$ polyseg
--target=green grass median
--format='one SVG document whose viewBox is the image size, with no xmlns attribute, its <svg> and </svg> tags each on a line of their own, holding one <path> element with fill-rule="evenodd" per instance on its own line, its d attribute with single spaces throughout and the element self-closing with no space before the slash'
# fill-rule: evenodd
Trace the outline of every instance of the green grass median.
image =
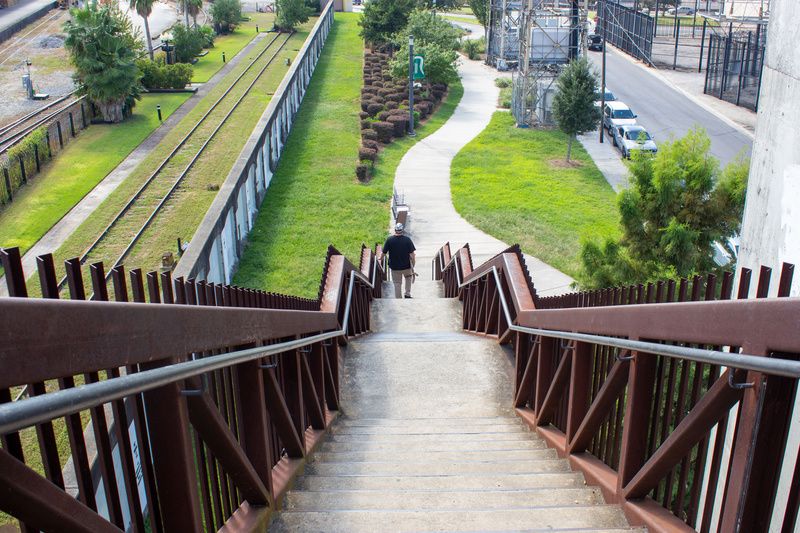
<svg viewBox="0 0 800 533">
<path fill-rule="evenodd" d="M 226 61 L 230 61 L 248 44 L 256 37 L 256 26 L 262 33 L 272 28 L 274 20 L 274 14 L 258 13 L 249 13 L 250 20 L 244 22 L 230 34 L 218 36 L 214 42 L 214 47 L 210 48 L 205 56 L 199 58 L 193 66 L 193 72 L 192 83 L 203 83 L 209 80 L 219 70 L 224 66 L 221 53 L 225 53 Z M 271 35 L 266 35 L 262 38 L 272 39 Z"/>
<path fill-rule="evenodd" d="M 577 276 L 580 266 L 579 255 L 581 238 L 586 237 L 598 240 L 606 236 L 619 237 L 619 221 L 615 193 L 579 143 L 573 144 L 573 158 L 577 166 L 565 165 L 566 137 L 559 131 L 515 128 L 513 116 L 505 112 L 496 112 L 486 129 L 456 155 L 451 168 L 451 187 L 454 205 L 459 213 L 478 228 L 507 243 L 519 243 L 523 251 L 537 257 L 573 277 Z"/>
<path fill-rule="evenodd" d="M 356 181 L 355 172 L 360 141 L 359 102 L 362 83 L 363 43 L 358 34 L 358 15 L 336 13 L 336 21 L 298 115 L 279 165 L 258 216 L 234 282 L 239 285 L 316 298 L 327 245 L 332 244 L 353 261 L 358 261 L 361 243 L 372 245 L 386 237 L 394 174 L 401 158 L 413 144 L 438 129 L 452 113 L 463 92 L 460 85 L 454 85 L 447 100 L 424 126 L 419 128 L 417 137 L 396 140 L 381 152 L 371 181 L 365 185 Z"/>
<path fill-rule="evenodd" d="M 160 94 L 145 94 L 134 110 L 133 116 L 121 124 L 113 125 L 101 124 L 93 125 L 84 131 L 48 164 L 15 195 L 14 202 L 0 212 L 0 247 L 19 247 L 23 254 L 67 213 L 152 132 L 159 126 L 155 105 L 160 105 L 164 120 L 189 97 L 191 93 L 164 93 Z"/>
</svg>

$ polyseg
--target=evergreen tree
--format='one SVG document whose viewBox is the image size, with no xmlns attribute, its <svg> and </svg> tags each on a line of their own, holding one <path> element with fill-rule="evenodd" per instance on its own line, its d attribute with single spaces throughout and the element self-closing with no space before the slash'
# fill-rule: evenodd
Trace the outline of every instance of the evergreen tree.
<svg viewBox="0 0 800 533">
<path fill-rule="evenodd" d="M 723 241 L 739 232 L 743 211 L 749 162 L 743 158 L 733 162 L 720 172 L 717 160 L 709 155 L 710 141 L 703 129 L 695 129 L 679 140 L 662 144 L 656 157 L 634 151 L 631 169 L 631 188 L 620 193 L 618 203 L 624 236 L 619 242 L 607 241 L 602 245 L 585 242 L 581 254 L 584 272 L 582 283 L 591 287 L 637 283 L 660 278 L 679 278 L 710 271 L 718 266 L 713 262 L 714 242 Z"/>
<path fill-rule="evenodd" d="M 142 75 L 134 61 L 144 52 L 141 42 L 134 33 L 129 19 L 114 6 L 88 4 L 85 8 L 71 10 L 72 18 L 63 25 L 67 36 L 65 43 L 75 68 L 74 78 L 79 88 L 99 110 L 104 121 L 114 123 L 124 120 L 126 110 L 130 110 L 140 96 L 141 90 L 140 80 Z"/>
<path fill-rule="evenodd" d="M 570 62 L 557 79 L 557 92 L 553 99 L 552 112 L 558 127 L 569 136 L 567 149 L 566 160 L 570 161 L 572 145 L 576 136 L 597 128 L 601 117 L 599 108 L 595 105 L 596 94 L 595 89 L 597 80 L 586 57 Z"/>
</svg>

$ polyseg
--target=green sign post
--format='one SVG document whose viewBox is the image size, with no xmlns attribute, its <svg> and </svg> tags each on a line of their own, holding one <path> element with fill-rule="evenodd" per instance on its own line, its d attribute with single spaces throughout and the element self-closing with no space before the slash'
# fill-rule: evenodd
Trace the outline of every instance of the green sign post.
<svg viewBox="0 0 800 533">
<path fill-rule="evenodd" d="M 413 80 L 421 79 L 425 78 L 424 65 L 424 57 L 416 54 L 413 58 Z"/>
</svg>

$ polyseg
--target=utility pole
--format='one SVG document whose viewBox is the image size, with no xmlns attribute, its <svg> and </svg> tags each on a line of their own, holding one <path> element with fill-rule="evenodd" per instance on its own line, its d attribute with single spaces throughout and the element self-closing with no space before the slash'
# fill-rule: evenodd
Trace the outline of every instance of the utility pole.
<svg viewBox="0 0 800 533">
<path fill-rule="evenodd" d="M 602 11 L 600 19 L 601 27 L 602 49 L 601 78 L 601 117 L 599 143 L 604 143 L 604 132 L 605 130 L 603 122 L 605 102 L 606 78 L 606 17 L 607 13 L 606 6 L 606 0 L 602 0 L 601 6 Z"/>
<path fill-rule="evenodd" d="M 411 138 L 415 136 L 414 123 L 414 47 L 414 39 L 413 35 L 409 35 L 409 117 L 408 134 Z"/>
</svg>

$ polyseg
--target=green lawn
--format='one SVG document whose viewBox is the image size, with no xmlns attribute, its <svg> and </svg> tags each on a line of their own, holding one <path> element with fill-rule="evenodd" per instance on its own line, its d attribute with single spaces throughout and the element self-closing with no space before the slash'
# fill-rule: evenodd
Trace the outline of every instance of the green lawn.
<svg viewBox="0 0 800 533">
<path fill-rule="evenodd" d="M 511 114 L 497 111 L 486 129 L 457 155 L 452 164 L 451 185 L 454 205 L 459 213 L 478 228 L 508 243 L 519 243 L 524 251 L 575 277 L 580 269 L 579 255 L 581 238 L 598 239 L 608 236 L 618 237 L 620 233 L 615 193 L 578 142 L 573 145 L 573 159 L 581 163 L 580 167 L 565 167 L 563 163 L 566 150 L 566 137 L 559 131 L 516 128 Z"/>
<path fill-rule="evenodd" d="M 249 13 L 250 20 L 242 23 L 232 34 L 218 36 L 214 41 L 214 45 L 205 56 L 198 58 L 197 62 L 193 65 L 194 69 L 192 81 L 196 83 L 206 82 L 224 65 L 221 54 L 225 51 L 226 61 L 230 61 L 257 35 L 255 30 L 258 25 L 260 33 L 272 29 L 275 14 L 259 13 Z M 272 39 L 273 35 L 265 35 L 263 39 Z"/>
<path fill-rule="evenodd" d="M 332 243 L 351 260 L 357 261 L 361 243 L 372 245 L 385 239 L 395 170 L 405 152 L 416 142 L 433 132 L 451 115 L 463 92 L 460 86 L 453 86 L 447 101 L 427 123 L 419 128 L 416 139 L 404 138 L 389 145 L 379 156 L 373 179 L 367 184 L 358 183 L 354 173 L 360 139 L 359 100 L 362 81 L 363 44 L 358 35 L 357 15 L 337 13 L 334 27 L 324 50 L 251 235 L 234 282 L 239 285 L 316 298 L 327 245 Z"/>
<path fill-rule="evenodd" d="M 172 93 L 168 94 L 145 94 L 134 110 L 133 117 L 118 125 L 97 124 L 91 126 L 44 167 L 42 171 L 15 195 L 14 202 L 0 212 L 0 247 L 20 247 L 23 254 L 34 244 L 159 125 L 156 113 L 156 105 L 161 105 L 164 120 L 189 97 L 191 93 Z"/>
</svg>

